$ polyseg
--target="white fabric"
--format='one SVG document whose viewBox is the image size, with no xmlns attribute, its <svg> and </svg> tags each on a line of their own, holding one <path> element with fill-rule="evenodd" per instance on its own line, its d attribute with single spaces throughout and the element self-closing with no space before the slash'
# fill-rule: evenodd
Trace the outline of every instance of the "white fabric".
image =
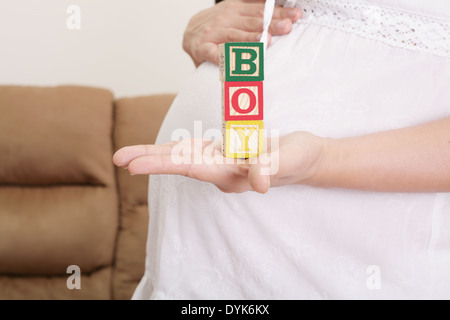
<svg viewBox="0 0 450 320">
<path fill-rule="evenodd" d="M 422 14 L 426 7 L 421 8 L 420 15 L 415 12 L 383 7 L 377 4 L 363 1 L 353 1 L 305 0 L 293 4 L 288 0 L 281 0 L 280 3 L 292 7 L 297 6 L 302 8 L 303 16 L 302 23 L 312 23 L 338 29 L 343 31 L 355 33 L 361 36 L 385 42 L 392 45 L 408 49 L 427 52 L 446 57 L 450 56 L 450 21 Z M 422 6 L 428 2 L 422 0 Z M 368 23 L 371 27 L 367 28 Z"/>
<path fill-rule="evenodd" d="M 268 194 L 223 194 L 213 185 L 178 176 L 151 176 L 149 189 L 150 217 L 146 272 L 134 295 L 134 299 L 341 299 L 450 298 L 450 193 L 422 194 L 380 193 L 335 189 L 323 189 L 306 186 L 289 186 L 271 189 Z M 448 25 L 448 1 L 392 1 L 392 8 L 387 0 L 369 1 L 299 1 L 298 6 L 322 8 L 295 25 L 290 35 L 274 39 L 267 51 L 265 63 L 265 127 L 271 129 L 279 129 L 282 134 L 298 130 L 309 131 L 319 136 L 346 137 L 410 126 L 432 120 L 450 116 L 450 58 L 441 48 L 448 48 L 450 37 L 437 45 L 427 41 L 427 47 L 403 45 L 404 33 L 398 33 L 398 41 L 386 41 L 381 37 L 368 36 L 377 28 L 397 39 L 396 33 L 391 33 L 392 25 L 412 27 L 419 33 L 424 19 L 440 26 Z M 217 67 L 208 63 L 202 65 L 187 82 L 167 115 L 158 138 L 158 143 L 167 142 L 176 128 L 186 128 L 192 131 L 194 121 L 203 120 L 203 130 L 221 127 L 220 86 Z M 358 21 L 358 29 L 352 31 L 354 8 L 369 6 L 375 14 L 381 7 L 384 15 L 390 22 L 386 28 L 375 19 L 366 20 L 364 30 Z M 373 270 L 381 272 L 381 290 L 373 290 Z M 326 13 L 325 24 L 320 17 L 314 18 L 315 13 Z"/>
</svg>

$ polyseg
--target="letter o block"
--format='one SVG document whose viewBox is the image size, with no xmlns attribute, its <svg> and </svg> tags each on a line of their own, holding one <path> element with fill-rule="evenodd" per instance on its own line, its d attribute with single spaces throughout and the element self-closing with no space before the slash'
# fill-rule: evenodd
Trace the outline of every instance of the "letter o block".
<svg viewBox="0 0 450 320">
<path fill-rule="evenodd" d="M 251 120 L 249 121 L 263 120 L 263 82 L 225 82 L 223 87 L 224 93 L 223 101 L 224 115 L 224 121 L 236 121 Z"/>
</svg>

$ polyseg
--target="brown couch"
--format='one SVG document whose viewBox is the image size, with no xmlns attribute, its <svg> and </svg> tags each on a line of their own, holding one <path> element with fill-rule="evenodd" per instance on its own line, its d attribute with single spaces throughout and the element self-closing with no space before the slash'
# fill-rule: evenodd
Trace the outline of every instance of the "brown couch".
<svg viewBox="0 0 450 320">
<path fill-rule="evenodd" d="M 148 215 L 147 208 L 147 176 L 130 176 L 126 170 L 114 168 L 112 161 L 114 151 L 126 145 L 154 142 L 161 123 L 173 99 L 174 95 L 162 95 L 114 100 L 111 91 L 93 88 L 70 86 L 42 88 L 38 87 L 0 86 L 0 299 L 129 299 L 143 274 Z M 66 282 L 69 276 L 67 269 L 72 264 L 81 268 L 81 289 L 68 289 Z"/>
</svg>

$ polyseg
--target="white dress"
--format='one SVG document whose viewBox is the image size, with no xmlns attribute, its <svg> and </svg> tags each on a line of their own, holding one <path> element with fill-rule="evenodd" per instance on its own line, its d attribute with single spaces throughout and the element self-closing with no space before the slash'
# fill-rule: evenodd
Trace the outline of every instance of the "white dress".
<svg viewBox="0 0 450 320">
<path fill-rule="evenodd" d="M 337 189 L 324 189 L 300 185 L 272 188 L 266 196 L 251 192 L 240 194 L 223 194 L 213 185 L 178 176 L 152 176 L 149 189 L 150 217 L 146 272 L 134 295 L 134 299 L 387 299 L 450 298 L 450 193 L 428 194 L 380 193 Z M 375 0 L 369 1 L 299 0 L 282 2 L 286 5 L 296 5 L 304 10 L 304 18 L 294 26 L 290 35 L 274 39 L 266 54 L 265 65 L 265 127 L 271 129 L 278 129 L 283 134 L 299 130 L 326 137 L 347 137 L 411 126 L 432 120 L 450 116 L 450 0 Z M 201 120 L 204 131 L 210 128 L 221 128 L 220 86 L 218 67 L 205 62 L 189 79 L 168 113 L 158 137 L 157 143 L 168 142 L 175 129 L 184 128 L 193 131 L 195 121 Z"/>
</svg>

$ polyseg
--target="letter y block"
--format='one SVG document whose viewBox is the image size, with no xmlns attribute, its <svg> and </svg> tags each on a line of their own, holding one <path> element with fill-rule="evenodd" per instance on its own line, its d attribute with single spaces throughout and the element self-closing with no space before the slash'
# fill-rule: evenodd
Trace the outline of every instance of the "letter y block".
<svg viewBox="0 0 450 320">
<path fill-rule="evenodd" d="M 228 158 L 235 158 L 246 159 L 256 157 L 263 152 L 263 121 L 228 121 L 226 124 L 225 143 L 226 141 L 225 150 L 225 156 Z"/>
</svg>

